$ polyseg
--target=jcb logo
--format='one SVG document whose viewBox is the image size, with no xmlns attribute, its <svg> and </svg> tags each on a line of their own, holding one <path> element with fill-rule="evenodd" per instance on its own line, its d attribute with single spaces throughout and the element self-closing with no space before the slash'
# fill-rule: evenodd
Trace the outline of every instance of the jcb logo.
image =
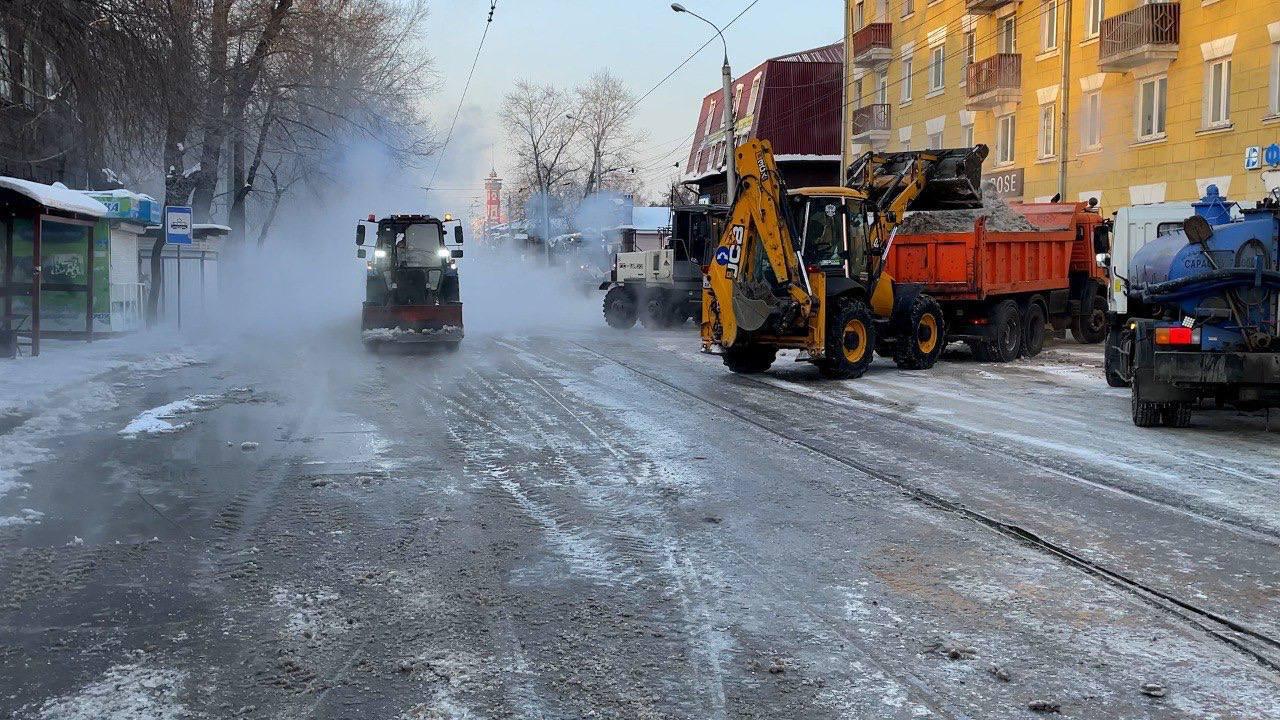
<svg viewBox="0 0 1280 720">
<path fill-rule="evenodd" d="M 725 276 L 731 279 L 736 277 L 740 264 L 745 227 L 736 224 L 732 229 L 732 241 L 730 246 L 718 248 L 715 257 L 716 263 L 725 267 Z"/>
</svg>

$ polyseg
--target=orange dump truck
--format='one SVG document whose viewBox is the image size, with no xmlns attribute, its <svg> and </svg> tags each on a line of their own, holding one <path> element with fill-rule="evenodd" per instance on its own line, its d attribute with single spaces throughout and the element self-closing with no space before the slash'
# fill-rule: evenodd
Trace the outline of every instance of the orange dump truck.
<svg viewBox="0 0 1280 720">
<path fill-rule="evenodd" d="M 971 229 L 961 232 L 898 233 L 889 250 L 887 270 L 896 282 L 919 284 L 943 306 L 948 341 L 966 341 L 979 359 L 1007 362 L 1021 355 L 1034 356 L 1042 350 L 1050 324 L 1056 332 L 1070 328 L 1078 342 L 1099 343 L 1106 333 L 1106 276 L 1095 262 L 1094 229 L 1106 224 L 1095 208 L 1083 203 L 1016 203 L 1009 206 L 1038 230 L 1005 232 L 987 229 L 987 218 L 978 218 Z"/>
</svg>

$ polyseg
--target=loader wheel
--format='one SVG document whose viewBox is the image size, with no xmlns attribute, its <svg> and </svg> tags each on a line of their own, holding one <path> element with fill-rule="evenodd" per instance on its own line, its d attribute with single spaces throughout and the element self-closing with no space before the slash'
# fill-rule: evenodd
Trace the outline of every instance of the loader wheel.
<svg viewBox="0 0 1280 720">
<path fill-rule="evenodd" d="M 722 355 L 723 362 L 732 372 L 740 374 L 757 374 L 765 372 L 772 364 L 776 358 L 777 349 L 771 346 L 746 344 L 729 347 L 725 349 Z"/>
<path fill-rule="evenodd" d="M 1042 350 L 1046 341 L 1047 329 L 1047 320 L 1044 307 L 1040 302 L 1034 300 L 1028 305 L 1023 321 L 1023 341 L 1022 354 L 1029 358 L 1037 356 Z"/>
<path fill-rule="evenodd" d="M 836 379 L 849 379 L 861 377 L 872 362 L 876 343 L 874 326 L 871 313 L 866 304 L 860 300 L 845 300 L 840 303 L 831 317 L 827 335 L 826 357 L 816 365 L 825 377 Z"/>
<path fill-rule="evenodd" d="M 1139 384 L 1136 377 L 1132 383 L 1131 406 L 1133 424 L 1138 427 L 1147 428 L 1161 426 L 1165 422 L 1162 404 L 1141 399 Z"/>
<path fill-rule="evenodd" d="M 603 300 L 603 309 L 605 320 L 610 327 L 624 330 L 633 327 L 637 321 L 638 311 L 635 294 L 628 288 L 620 284 L 609 289 Z"/>
<path fill-rule="evenodd" d="M 1107 304 L 1106 299 L 1096 284 L 1092 284 L 1089 288 L 1085 290 L 1081 305 L 1081 314 L 1073 317 L 1071 328 L 1073 337 L 1082 344 L 1096 344 L 1105 339 L 1107 331 Z"/>
<path fill-rule="evenodd" d="M 1012 300 L 1005 300 L 998 304 L 991 314 L 987 338 L 982 342 L 980 357 L 984 360 L 998 362 L 1009 362 L 1015 360 L 1022 350 L 1023 324 L 1017 303 Z"/>
<path fill-rule="evenodd" d="M 900 328 L 900 336 L 893 359 L 898 368 L 911 370 L 928 369 L 934 365 L 945 347 L 945 321 L 941 307 L 933 297 L 921 294 L 914 300 L 905 319 L 904 327 Z"/>
</svg>

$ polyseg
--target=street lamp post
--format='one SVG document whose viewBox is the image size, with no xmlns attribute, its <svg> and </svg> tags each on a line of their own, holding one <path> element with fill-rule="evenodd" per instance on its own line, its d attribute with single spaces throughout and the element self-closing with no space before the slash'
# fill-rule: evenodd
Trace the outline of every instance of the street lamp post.
<svg viewBox="0 0 1280 720">
<path fill-rule="evenodd" d="M 726 143 L 726 155 L 725 159 L 727 196 L 728 204 L 732 205 L 736 195 L 737 181 L 735 159 L 736 150 L 734 134 L 734 117 L 732 85 L 732 76 L 727 49 L 727 42 L 720 28 L 704 17 L 689 10 L 679 3 L 671 3 L 671 9 L 678 13 L 686 13 L 705 22 L 716 30 L 724 47 L 724 55 L 722 67 L 722 75 L 724 99 L 724 132 Z"/>
</svg>

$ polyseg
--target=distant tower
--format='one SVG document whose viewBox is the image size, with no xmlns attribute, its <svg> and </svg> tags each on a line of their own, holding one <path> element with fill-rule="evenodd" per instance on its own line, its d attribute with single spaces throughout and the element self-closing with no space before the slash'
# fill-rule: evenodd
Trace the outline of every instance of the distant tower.
<svg viewBox="0 0 1280 720">
<path fill-rule="evenodd" d="M 495 169 L 491 169 L 491 172 L 484 182 L 485 190 L 485 224 L 490 227 L 502 224 L 504 222 L 501 203 L 501 196 L 502 180 L 497 174 Z"/>
</svg>

